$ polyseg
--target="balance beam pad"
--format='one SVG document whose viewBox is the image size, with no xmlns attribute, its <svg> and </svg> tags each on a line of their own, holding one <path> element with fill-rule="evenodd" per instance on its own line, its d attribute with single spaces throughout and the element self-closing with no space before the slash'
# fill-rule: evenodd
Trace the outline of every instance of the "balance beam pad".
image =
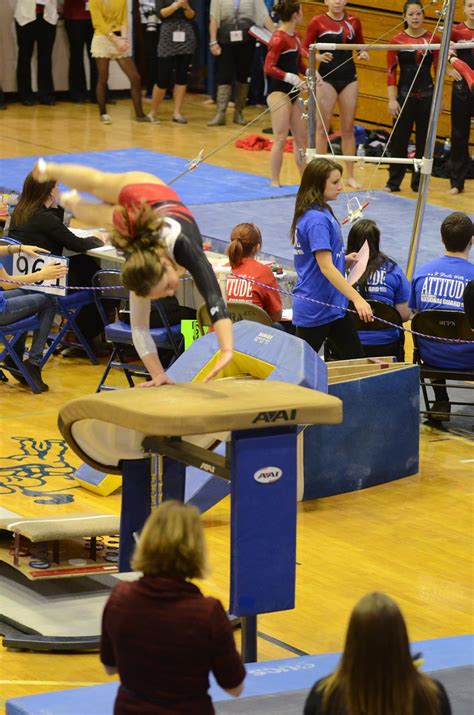
<svg viewBox="0 0 474 715">
<path fill-rule="evenodd" d="M 303 424 L 335 424 L 342 420 L 342 405 L 340 400 L 317 391 L 286 383 L 235 379 L 202 383 L 163 385 L 157 388 L 135 388 L 100 393 L 76 399 L 63 406 L 59 411 L 58 426 L 63 436 L 76 454 L 93 468 L 113 473 L 120 473 L 119 464 L 121 460 L 142 459 L 145 455 L 141 444 L 145 436 L 183 436 L 236 430 L 257 429 Z"/>
</svg>

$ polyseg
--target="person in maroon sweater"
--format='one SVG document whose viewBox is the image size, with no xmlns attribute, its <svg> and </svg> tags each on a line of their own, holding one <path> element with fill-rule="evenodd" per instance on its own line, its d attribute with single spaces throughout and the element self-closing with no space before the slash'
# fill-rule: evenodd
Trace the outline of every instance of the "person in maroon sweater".
<svg viewBox="0 0 474 715">
<path fill-rule="evenodd" d="M 440 43 L 440 37 L 424 28 L 424 8 L 418 0 L 409 0 L 404 4 L 403 13 L 405 29 L 390 39 L 390 44 L 400 44 L 400 50 L 389 50 L 387 56 L 388 112 L 396 123 L 390 142 L 391 157 L 406 158 L 411 132 L 416 127 L 416 158 L 422 158 L 425 146 L 434 86 L 432 73 L 436 74 L 439 51 L 422 50 L 426 44 Z M 392 164 L 389 169 L 389 177 L 385 188 L 386 192 L 398 192 L 406 171 L 406 164 Z M 413 170 L 411 181 L 412 191 L 418 191 L 420 173 Z M 420 44 L 420 50 L 402 49 L 405 44 Z M 399 69 L 398 87 L 397 84 L 397 65 Z"/>
<path fill-rule="evenodd" d="M 355 65 L 351 51 L 337 50 L 333 52 L 318 52 L 316 56 L 319 63 L 319 72 L 323 81 L 317 88 L 318 111 L 316 131 L 316 148 L 318 153 L 323 154 L 328 153 L 327 141 L 336 101 L 339 107 L 342 145 L 342 153 L 346 155 L 355 155 L 354 121 L 358 96 L 358 83 Z M 306 50 L 315 42 L 354 44 L 364 44 L 361 22 L 357 17 L 344 11 L 348 0 L 325 0 L 328 12 L 313 17 L 309 24 L 302 44 Z M 346 162 L 348 185 L 357 189 L 361 186 L 354 177 L 354 162 Z M 369 60 L 369 54 L 365 51 L 359 51 L 356 56 L 360 60 Z"/>
<path fill-rule="evenodd" d="M 271 185 L 280 187 L 280 173 L 285 145 L 291 128 L 293 140 L 293 153 L 296 165 L 301 175 L 304 169 L 304 154 L 306 146 L 307 123 L 302 117 L 303 106 L 300 100 L 299 87 L 303 84 L 298 74 L 304 74 L 306 70 L 302 57 L 302 48 L 300 36 L 296 31 L 296 25 L 302 22 L 303 17 L 300 3 L 296 0 L 282 0 L 275 8 L 281 22 L 279 29 L 273 34 L 270 40 L 264 66 L 268 84 L 268 95 L 267 102 L 270 109 L 273 137 L 270 159 L 271 177 Z"/>
<path fill-rule="evenodd" d="M 211 715 L 215 712 L 209 694 L 209 672 L 213 673 L 219 685 L 235 698 L 242 693 L 245 670 L 235 646 L 231 626 L 220 601 L 211 597 L 204 597 L 199 588 L 187 579 L 202 578 L 206 571 L 206 552 L 202 523 L 197 508 L 174 501 L 166 501 L 153 511 L 145 524 L 132 561 L 134 570 L 143 572 L 143 576 L 135 582 L 120 582 L 111 593 L 103 612 L 100 657 L 108 675 L 119 673 L 120 683 L 113 715 Z"/>
<path fill-rule="evenodd" d="M 453 79 L 451 102 L 451 151 L 450 160 L 451 166 L 450 189 L 449 193 L 455 195 L 463 191 L 465 179 L 469 169 L 471 159 L 469 145 L 471 121 L 474 115 L 474 48 L 458 49 L 450 60 L 452 66 L 448 73 Z M 456 25 L 452 28 L 451 39 L 455 42 L 474 41 L 474 0 L 464 0 L 465 21 Z"/>
<path fill-rule="evenodd" d="M 95 102 L 95 90 L 97 83 L 97 69 L 95 60 L 91 55 L 91 45 L 94 32 L 87 0 L 64 0 L 63 15 L 66 32 L 68 37 L 70 54 L 69 71 L 69 97 L 72 102 L 83 103 L 88 99 Z M 87 89 L 86 75 L 84 63 L 84 47 L 87 51 L 90 70 L 89 76 L 90 78 L 89 93 Z"/>
</svg>

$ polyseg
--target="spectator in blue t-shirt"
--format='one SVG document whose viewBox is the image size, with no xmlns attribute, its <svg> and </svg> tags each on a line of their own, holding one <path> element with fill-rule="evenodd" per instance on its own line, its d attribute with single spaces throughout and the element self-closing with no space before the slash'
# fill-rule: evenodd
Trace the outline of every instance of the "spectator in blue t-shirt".
<svg viewBox="0 0 474 715">
<path fill-rule="evenodd" d="M 369 259 L 366 270 L 354 287 L 364 298 L 383 302 L 395 307 L 400 314 L 402 321 L 407 321 L 410 317 L 410 311 L 408 307 L 408 301 L 410 293 L 410 284 L 404 273 L 394 260 L 385 255 L 380 249 L 380 231 L 375 222 L 369 219 L 361 219 L 354 224 L 349 232 L 347 246 L 347 253 L 358 252 L 367 240 L 369 248 Z M 384 330 L 368 331 L 359 331 L 359 336 L 366 356 L 403 355 L 403 331 L 388 328 Z M 402 346 L 400 351 L 400 341 Z"/>
<path fill-rule="evenodd" d="M 426 264 L 416 271 L 413 279 L 409 304 L 414 311 L 438 309 L 464 311 L 463 296 L 467 284 L 474 279 L 474 264 L 468 260 L 474 232 L 472 219 L 463 212 L 453 212 L 446 217 L 441 226 L 441 235 L 445 250 L 445 255 Z M 417 339 L 422 361 L 430 366 L 449 369 L 470 370 L 474 367 L 474 344 L 453 344 Z M 432 385 L 436 400 L 431 409 L 431 417 L 440 421 L 449 420 L 450 406 L 447 390 L 444 384 Z"/>
<path fill-rule="evenodd" d="M 296 327 L 296 335 L 309 343 L 317 353 L 327 337 L 333 343 L 341 359 L 363 357 L 363 352 L 358 335 L 347 309 L 348 301 L 352 301 L 360 318 L 366 322 L 372 320 L 372 311 L 369 304 L 345 279 L 346 265 L 353 263 L 356 258 L 354 254 L 345 254 L 341 228 L 328 202 L 336 199 L 342 189 L 342 166 L 334 161 L 326 159 L 311 160 L 304 170 L 297 196 L 291 231 L 292 241 L 294 245 L 294 262 L 297 278 L 293 293 L 293 322 Z"/>
</svg>

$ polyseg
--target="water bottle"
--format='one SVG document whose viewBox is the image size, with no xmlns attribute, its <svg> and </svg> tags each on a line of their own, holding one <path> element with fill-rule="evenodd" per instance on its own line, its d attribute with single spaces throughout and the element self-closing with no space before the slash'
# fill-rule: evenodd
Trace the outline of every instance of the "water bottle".
<svg viewBox="0 0 474 715">
<path fill-rule="evenodd" d="M 447 137 L 444 142 L 443 149 L 445 157 L 448 157 L 451 151 L 451 142 L 449 137 Z"/>
<path fill-rule="evenodd" d="M 362 158 L 366 156 L 365 148 L 363 144 L 362 143 L 358 145 L 356 152 L 356 156 L 361 158 L 357 163 L 358 168 L 363 168 L 365 163 Z"/>
</svg>

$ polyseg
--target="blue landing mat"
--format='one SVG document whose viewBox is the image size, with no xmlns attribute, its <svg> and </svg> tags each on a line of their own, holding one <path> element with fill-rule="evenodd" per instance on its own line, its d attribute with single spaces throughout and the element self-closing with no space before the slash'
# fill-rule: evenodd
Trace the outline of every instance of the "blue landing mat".
<svg viewBox="0 0 474 715">
<path fill-rule="evenodd" d="M 186 204 L 207 204 L 217 202 L 245 201 L 293 195 L 297 192 L 298 186 L 271 187 L 268 178 L 207 164 L 203 164 L 194 171 L 179 179 L 173 187 Z M 188 161 L 181 158 L 140 148 L 71 154 L 45 155 L 45 159 L 59 163 L 82 163 L 101 170 L 114 172 L 145 171 L 155 174 L 168 183 L 186 169 Z M 20 191 L 25 177 L 31 170 L 38 156 L 0 159 L 0 185 L 7 189 Z"/>
<path fill-rule="evenodd" d="M 334 669 L 339 659 L 339 654 L 332 653 L 248 664 L 244 693 L 241 698 L 242 703 L 248 697 L 252 701 L 255 697 L 311 688 L 314 682 Z M 114 682 L 108 684 L 20 697 L 8 700 L 6 706 L 6 715 L 83 715 L 87 713 L 94 715 L 110 715 L 118 684 Z M 470 635 L 415 642 L 411 644 L 412 653 L 423 652 L 424 660 L 423 669 L 427 671 L 457 668 L 474 665 L 474 637 Z M 219 688 L 211 676 L 211 688 L 210 693 L 214 702 L 228 701 L 233 699 Z M 254 713 L 256 707 L 251 707 L 249 712 Z"/>
<path fill-rule="evenodd" d="M 231 228 L 239 222 L 252 222 L 257 224 L 261 230 L 263 239 L 263 250 L 287 263 L 293 261 L 293 250 L 289 235 L 295 201 L 295 197 L 287 197 L 243 202 L 237 201 L 232 204 L 215 203 L 211 206 L 197 205 L 191 208 L 203 235 L 223 240 L 228 244 Z M 402 268 L 406 267 L 416 200 L 387 194 L 382 191 L 373 191 L 369 205 L 364 211 L 364 218 L 370 218 L 376 221 L 381 231 L 381 249 L 397 261 Z M 421 265 L 443 253 L 440 234 L 440 225 L 451 209 L 427 205 L 425 211 L 417 265 Z M 332 204 L 336 216 L 340 221 L 347 215 L 346 200 L 342 196 Z M 350 224 L 342 227 L 345 239 L 350 229 Z M 357 195 L 361 203 L 367 199 L 363 191 Z"/>
</svg>

